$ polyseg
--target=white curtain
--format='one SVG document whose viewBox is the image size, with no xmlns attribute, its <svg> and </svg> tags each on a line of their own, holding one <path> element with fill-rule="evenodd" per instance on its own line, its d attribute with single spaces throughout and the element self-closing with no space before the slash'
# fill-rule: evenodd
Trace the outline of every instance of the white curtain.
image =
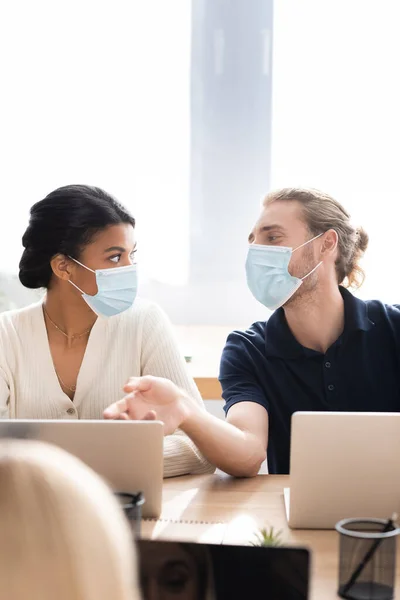
<svg viewBox="0 0 400 600">
<path fill-rule="evenodd" d="M 368 277 L 359 293 L 361 297 L 375 297 L 388 302 L 400 302 L 400 288 L 398 284 L 398 227 L 400 211 L 399 164 L 400 120 L 400 88 L 398 80 L 400 45 L 398 30 L 399 4 L 396 0 L 276 0 L 274 21 L 272 174 L 274 187 L 297 185 L 318 187 L 332 194 L 348 208 L 356 224 L 364 226 L 370 236 L 370 245 L 363 265 Z"/>
<path fill-rule="evenodd" d="M 187 0 L 115 0 L 111 1 L 93 0 L 14 0 L 0 3 L 0 166 L 1 180 L 0 271 L 16 271 L 22 249 L 20 239 L 27 224 L 29 207 L 57 187 L 71 183 L 86 183 L 103 187 L 128 207 L 136 217 L 141 277 L 171 284 L 182 284 L 187 280 L 188 260 L 188 236 L 190 65 L 191 3 Z"/>
</svg>

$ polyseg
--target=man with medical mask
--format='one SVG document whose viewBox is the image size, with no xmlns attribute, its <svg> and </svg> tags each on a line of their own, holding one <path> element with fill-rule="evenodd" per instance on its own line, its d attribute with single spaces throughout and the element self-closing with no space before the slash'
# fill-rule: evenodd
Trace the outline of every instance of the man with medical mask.
<svg viewBox="0 0 400 600">
<path fill-rule="evenodd" d="M 317 411 L 398 411 L 400 407 L 400 310 L 377 301 L 365 302 L 353 296 L 345 287 L 357 288 L 364 277 L 358 263 L 368 245 L 368 237 L 364 231 L 353 226 L 345 209 L 330 196 L 316 190 L 290 188 L 271 192 L 264 201 L 261 214 L 250 235 L 246 271 L 249 288 L 258 301 L 274 312 L 266 321 L 256 322 L 245 332 L 234 331 L 228 338 L 221 360 L 220 377 L 225 403 L 226 421 L 201 413 L 184 393 L 165 380 L 145 378 L 131 380 L 126 387 L 127 397 L 109 409 L 108 417 L 138 418 L 150 410 L 172 430 L 178 427 L 185 431 L 213 464 L 235 476 L 255 476 L 268 453 L 269 473 L 289 473 L 290 424 L 292 414 L 298 410 Z"/>
</svg>

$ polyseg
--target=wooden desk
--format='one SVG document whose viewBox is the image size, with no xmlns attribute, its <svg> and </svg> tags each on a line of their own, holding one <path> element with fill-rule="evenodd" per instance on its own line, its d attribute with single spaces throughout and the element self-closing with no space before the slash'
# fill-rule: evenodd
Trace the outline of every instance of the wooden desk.
<svg viewBox="0 0 400 600">
<path fill-rule="evenodd" d="M 288 528 L 285 515 L 283 495 L 283 488 L 289 485 L 289 476 L 261 475 L 255 478 L 237 480 L 224 475 L 215 475 L 174 478 L 164 481 L 162 517 L 159 521 L 146 521 L 142 523 L 142 537 L 147 538 L 169 539 L 207 543 L 248 544 L 254 540 L 254 534 L 259 528 L 272 526 L 277 530 L 281 530 L 284 545 L 295 545 L 309 548 L 312 552 L 312 567 L 310 600 L 332 600 L 338 598 L 336 592 L 338 577 L 338 534 L 334 531 L 302 530 L 292 530 Z M 397 560 L 396 597 L 400 588 L 400 556 Z"/>
</svg>

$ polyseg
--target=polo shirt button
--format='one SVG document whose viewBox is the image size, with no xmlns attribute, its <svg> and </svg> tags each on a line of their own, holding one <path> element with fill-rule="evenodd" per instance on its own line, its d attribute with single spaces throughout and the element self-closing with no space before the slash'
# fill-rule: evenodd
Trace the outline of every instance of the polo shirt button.
<svg viewBox="0 0 400 600">
<path fill-rule="evenodd" d="M 67 414 L 71 415 L 75 414 L 75 410 L 74 408 L 70 408 L 67 410 Z"/>
<path fill-rule="evenodd" d="M 330 368 L 331 366 L 331 364 L 328 360 L 326 363 L 325 361 L 325 366 L 326 368 Z"/>
<path fill-rule="evenodd" d="M 329 384 L 328 386 L 328 390 L 331 391 L 335 390 L 334 389 L 334 385 L 333 384 Z"/>
</svg>

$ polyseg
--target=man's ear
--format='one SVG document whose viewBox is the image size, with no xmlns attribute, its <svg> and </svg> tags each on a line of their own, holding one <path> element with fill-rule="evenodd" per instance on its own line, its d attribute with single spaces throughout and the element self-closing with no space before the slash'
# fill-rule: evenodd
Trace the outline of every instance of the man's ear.
<svg viewBox="0 0 400 600">
<path fill-rule="evenodd" d="M 338 245 L 338 234 L 334 229 L 330 229 L 325 233 L 323 237 L 323 241 L 321 247 L 321 254 L 325 256 L 329 254 L 333 254 L 336 250 Z"/>
<path fill-rule="evenodd" d="M 62 254 L 56 254 L 49 263 L 55 276 L 62 280 L 66 281 L 70 280 L 73 268 L 71 261 L 68 257 Z"/>
</svg>

